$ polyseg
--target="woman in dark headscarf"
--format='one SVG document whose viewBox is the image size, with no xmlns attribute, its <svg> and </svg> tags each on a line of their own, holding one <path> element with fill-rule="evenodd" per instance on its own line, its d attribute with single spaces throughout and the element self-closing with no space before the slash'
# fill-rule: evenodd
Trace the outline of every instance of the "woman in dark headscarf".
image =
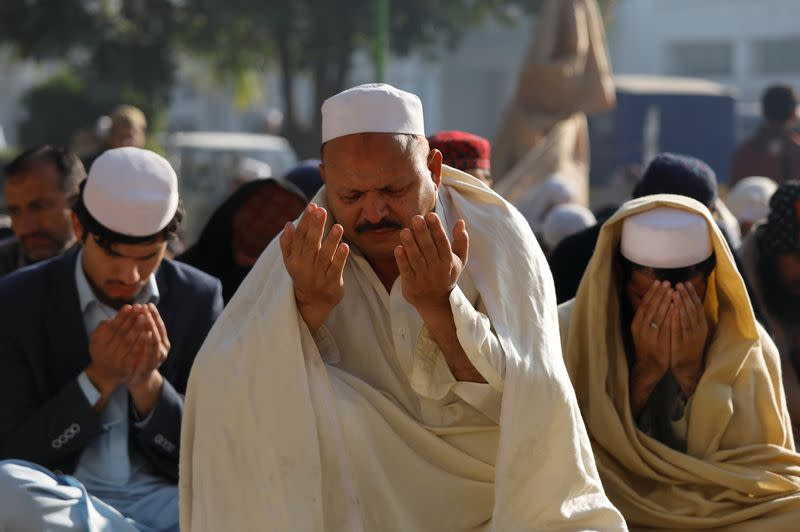
<svg viewBox="0 0 800 532">
<path fill-rule="evenodd" d="M 181 255 L 177 259 L 218 278 L 222 282 L 224 303 L 229 301 L 260 255 L 274 237 L 278 235 L 287 221 L 292 221 L 298 217 L 307 203 L 305 195 L 291 183 L 276 179 L 259 179 L 241 186 L 216 209 L 194 245 Z"/>
</svg>

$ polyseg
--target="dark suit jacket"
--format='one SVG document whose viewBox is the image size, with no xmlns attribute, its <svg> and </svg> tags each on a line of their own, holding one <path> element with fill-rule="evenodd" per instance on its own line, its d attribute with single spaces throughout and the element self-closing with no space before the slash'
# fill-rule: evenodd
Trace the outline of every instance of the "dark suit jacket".
<svg viewBox="0 0 800 532">
<path fill-rule="evenodd" d="M 0 240 L 0 278 L 15 271 L 20 268 L 21 256 L 20 246 L 18 240 L 12 236 L 12 237 Z"/>
<path fill-rule="evenodd" d="M 57 258 L 25 268 L 0 279 L 0 427 L 0 459 L 24 459 L 67 474 L 73 472 L 82 451 L 101 431 L 100 419 L 80 388 L 77 378 L 90 362 L 88 344 L 75 281 L 75 266 L 78 252 L 76 248 Z M 160 369 L 165 378 L 161 396 L 146 427 L 137 429 L 132 418 L 130 428 L 131 444 L 136 445 L 164 477 L 177 481 L 181 418 L 183 409 L 183 397 L 192 363 L 207 334 L 223 307 L 220 281 L 186 265 L 164 260 L 155 274 L 160 296 L 157 307 L 166 327 L 171 346 L 167 360 Z"/>
</svg>

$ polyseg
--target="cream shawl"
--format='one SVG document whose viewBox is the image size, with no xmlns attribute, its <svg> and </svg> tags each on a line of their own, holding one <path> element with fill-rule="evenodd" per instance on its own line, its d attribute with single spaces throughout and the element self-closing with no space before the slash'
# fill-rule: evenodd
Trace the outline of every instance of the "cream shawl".
<svg viewBox="0 0 800 532">
<path fill-rule="evenodd" d="M 592 442 L 603 483 L 612 502 L 619 508 L 631 527 L 649 527 L 665 529 L 797 530 L 800 519 L 800 456 L 796 454 L 782 386 L 780 360 L 773 342 L 756 321 L 743 283 L 722 235 L 707 210 L 692 199 L 661 194 L 628 202 L 603 226 L 595 252 L 574 300 L 559 307 L 566 362 Z M 711 341 L 707 353 L 706 367 L 689 407 L 687 453 L 678 452 L 639 432 L 630 412 L 627 362 L 620 328 L 619 287 L 613 271 L 614 253 L 619 244 L 622 222 L 628 216 L 660 206 L 670 206 L 704 215 L 713 238 L 717 266 L 710 279 L 705 305 L 711 324 Z"/>
<path fill-rule="evenodd" d="M 447 445 L 371 385 L 324 363 L 297 311 L 290 280 L 275 242 L 269 246 L 212 330 L 198 356 L 190 378 L 183 416 L 180 483 L 181 529 L 185 532 L 366 530 L 364 515 L 400 515 L 435 524 L 438 515 L 469 510 L 472 501 L 464 499 L 458 507 L 430 506 L 398 513 L 396 508 L 372 508 L 372 491 L 393 489 L 392 479 L 418 472 L 413 481 L 426 488 L 431 483 L 446 491 L 439 471 L 490 482 L 494 517 L 479 530 L 624 530 L 622 519 L 603 494 L 588 440 L 561 355 L 554 290 L 546 262 L 524 219 L 510 205 L 469 175 L 447 168 L 439 196 L 457 216 L 465 219 L 470 236 L 470 256 L 467 268 L 478 289 L 508 361 L 501 408 L 499 449 L 488 479 L 481 479 L 481 471 L 470 470 L 463 453 Z M 356 490 L 353 463 L 372 459 L 378 457 L 372 490 Z M 368 435 L 374 426 L 380 435 L 354 449 L 345 444 L 355 430 Z M 379 530 L 411 530 L 410 525 L 386 519 Z M 430 467 L 414 469 L 421 458 Z M 316 199 L 324 206 L 324 189 Z M 418 510 L 434 515 L 412 516 Z"/>
</svg>

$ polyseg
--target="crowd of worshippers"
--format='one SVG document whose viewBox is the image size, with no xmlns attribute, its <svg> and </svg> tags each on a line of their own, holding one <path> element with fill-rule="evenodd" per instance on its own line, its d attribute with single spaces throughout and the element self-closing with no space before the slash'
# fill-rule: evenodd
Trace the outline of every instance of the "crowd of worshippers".
<svg viewBox="0 0 800 532">
<path fill-rule="evenodd" d="M 426 138 L 421 100 L 385 84 L 369 84 L 334 95 L 322 105 L 322 159 L 303 162 L 281 178 L 268 177 L 257 161 L 242 161 L 248 176 L 237 183 L 188 249 L 176 245 L 184 215 L 176 173 L 166 159 L 144 147 L 146 120 L 139 110 L 126 105 L 115 110 L 108 143 L 83 161 L 62 148 L 44 144 L 27 149 L 5 167 L 3 181 L 11 233 L 0 242 L 0 509 L 0 530 L 218 531 L 223 530 L 796 530 L 800 519 L 800 455 L 795 452 L 800 426 L 800 179 L 800 139 L 793 131 L 797 98 L 789 86 L 770 87 L 763 96 L 764 125 L 734 154 L 732 189 L 722 197 L 715 173 L 705 162 L 684 154 L 660 153 L 640 172 L 629 202 L 594 213 L 581 204 L 572 180 L 551 174 L 514 207 L 492 191 L 490 142 L 470 133 L 447 130 Z"/>
</svg>

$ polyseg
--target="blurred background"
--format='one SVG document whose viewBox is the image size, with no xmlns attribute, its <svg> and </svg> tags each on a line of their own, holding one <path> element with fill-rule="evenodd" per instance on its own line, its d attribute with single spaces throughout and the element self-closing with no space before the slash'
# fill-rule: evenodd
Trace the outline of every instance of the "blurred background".
<svg viewBox="0 0 800 532">
<path fill-rule="evenodd" d="M 102 146 L 110 124 L 109 114 L 119 103 L 137 106 L 147 118 L 147 146 L 168 155 L 179 172 L 188 212 L 190 238 L 226 194 L 244 159 L 266 164 L 272 176 L 282 176 L 300 160 L 319 156 L 320 105 L 325 98 L 358 83 L 384 81 L 419 95 L 423 102 L 428 133 L 446 129 L 466 130 L 496 141 L 525 83 L 536 85 L 536 76 L 523 80 L 527 56 L 541 26 L 542 0 L 5 0 L 0 3 L 0 163 L 24 147 L 45 142 L 68 146 L 85 158 Z M 598 0 L 616 104 L 588 115 L 590 205 L 617 202 L 627 167 L 646 164 L 657 151 L 677 151 L 704 158 L 723 184 L 729 179 L 731 157 L 738 142 L 754 132 L 761 122 L 760 97 L 766 86 L 778 82 L 799 86 L 800 77 L 800 1 L 785 0 Z"/>
</svg>

